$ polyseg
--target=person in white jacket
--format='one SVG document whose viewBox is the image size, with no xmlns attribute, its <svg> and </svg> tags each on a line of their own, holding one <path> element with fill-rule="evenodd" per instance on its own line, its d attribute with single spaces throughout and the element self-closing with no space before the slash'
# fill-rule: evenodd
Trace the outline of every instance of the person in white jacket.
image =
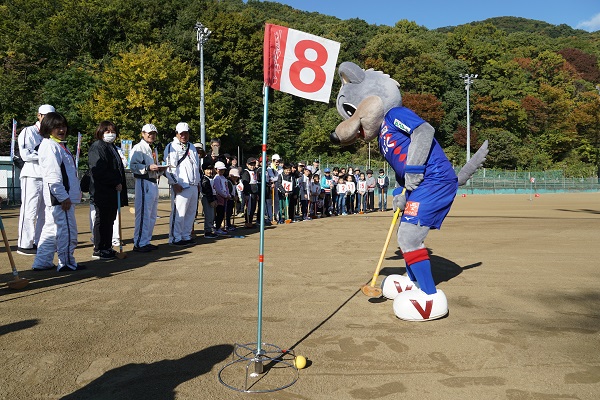
<svg viewBox="0 0 600 400">
<path fill-rule="evenodd" d="M 134 246 L 133 250 L 139 252 L 148 252 L 156 249 L 159 247 L 150 243 L 157 217 L 158 201 L 158 178 L 167 167 L 161 168 L 158 164 L 158 154 L 154 147 L 154 143 L 158 134 L 157 129 L 153 124 L 147 124 L 142 127 L 142 140 L 132 148 L 130 159 L 130 167 L 135 179 L 135 211 Z"/>
<path fill-rule="evenodd" d="M 17 253 L 24 255 L 35 255 L 44 223 L 44 207 L 42 185 L 42 176 L 39 164 L 38 148 L 43 138 L 39 133 L 40 123 L 46 114 L 55 111 L 55 107 L 45 104 L 39 107 L 37 117 L 38 121 L 34 125 L 24 128 L 20 133 L 18 137 L 18 142 L 19 154 L 21 158 L 25 163 L 20 174 L 21 202 L 18 231 L 18 236 Z"/>
<path fill-rule="evenodd" d="M 50 112 L 45 115 L 40 125 L 40 133 L 44 138 L 39 147 L 38 153 L 43 182 L 43 194 L 45 206 L 45 222 L 41 234 L 36 256 L 31 269 L 42 270 L 54 268 L 53 260 L 55 251 L 58 257 L 57 269 L 59 272 L 83 269 L 83 265 L 77 263 L 74 257 L 74 251 L 77 245 L 77 237 L 78 233 L 75 216 L 75 204 L 81 203 L 81 193 L 75 165 L 75 158 L 66 146 L 66 137 L 68 133 L 68 126 L 66 118 L 57 112 Z"/>
<path fill-rule="evenodd" d="M 171 214 L 169 228 L 169 244 L 176 246 L 187 246 L 195 243 L 191 236 L 197 208 L 200 179 L 200 162 L 196 147 L 189 142 L 190 133 L 188 123 L 181 122 L 176 125 L 176 135 L 172 142 L 165 147 L 164 160 L 169 167 L 165 175 L 171 188 Z"/>
</svg>

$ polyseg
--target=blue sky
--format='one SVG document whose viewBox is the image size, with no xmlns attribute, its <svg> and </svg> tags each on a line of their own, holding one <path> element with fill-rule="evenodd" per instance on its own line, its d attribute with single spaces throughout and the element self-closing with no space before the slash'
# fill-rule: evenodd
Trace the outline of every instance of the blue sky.
<svg viewBox="0 0 600 400">
<path fill-rule="evenodd" d="M 406 19 L 431 29 L 448 26 L 454 26 L 494 17 L 509 16 L 520 17 L 544 21 L 556 25 L 565 24 L 578 29 L 582 29 L 590 32 L 600 30 L 600 0 L 572 0 L 568 1 L 546 0 L 490 0 L 484 1 L 454 0 L 450 1 L 442 0 L 415 0 L 409 1 L 391 0 L 279 0 L 275 2 L 289 5 L 300 10 L 320 13 L 337 17 L 341 19 L 360 18 L 371 24 L 384 25 L 394 25 L 398 20 Z"/>
</svg>

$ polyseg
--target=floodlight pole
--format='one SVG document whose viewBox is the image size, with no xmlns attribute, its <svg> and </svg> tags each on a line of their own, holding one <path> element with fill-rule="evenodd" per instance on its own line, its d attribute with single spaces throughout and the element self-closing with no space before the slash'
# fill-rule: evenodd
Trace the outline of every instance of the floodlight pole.
<svg viewBox="0 0 600 400">
<path fill-rule="evenodd" d="M 205 118 L 204 107 L 205 103 L 204 88 L 203 45 L 207 42 L 209 37 L 212 32 L 202 24 L 200 22 L 196 22 L 194 28 L 197 34 L 197 48 L 199 52 L 200 56 L 200 133 L 201 139 L 202 149 L 205 149 L 206 140 L 205 125 Z"/>
<path fill-rule="evenodd" d="M 477 74 L 459 74 L 460 78 L 464 79 L 466 94 L 467 92 L 467 132 L 466 155 L 466 161 L 468 162 L 470 159 L 470 100 L 470 87 L 473 82 L 478 76 Z"/>
</svg>

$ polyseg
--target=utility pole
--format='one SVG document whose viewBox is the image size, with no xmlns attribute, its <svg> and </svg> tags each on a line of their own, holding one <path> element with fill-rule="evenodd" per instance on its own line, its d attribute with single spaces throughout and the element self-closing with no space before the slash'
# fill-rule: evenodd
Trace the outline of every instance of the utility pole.
<svg viewBox="0 0 600 400">
<path fill-rule="evenodd" d="M 459 77 L 463 79 L 465 84 L 465 88 L 467 95 L 467 132 L 466 155 L 466 161 L 468 162 L 470 159 L 470 100 L 470 87 L 473 83 L 473 81 L 479 76 L 476 74 L 459 74 Z"/>
<path fill-rule="evenodd" d="M 203 45 L 207 42 L 210 35 L 212 33 L 209 29 L 199 22 L 196 22 L 194 28 L 197 33 L 197 48 L 199 52 L 200 56 L 200 133 L 201 139 L 202 149 L 205 149 L 206 140 L 205 125 L 205 118 L 204 107 L 205 103 L 204 92 L 204 76 Z"/>
</svg>

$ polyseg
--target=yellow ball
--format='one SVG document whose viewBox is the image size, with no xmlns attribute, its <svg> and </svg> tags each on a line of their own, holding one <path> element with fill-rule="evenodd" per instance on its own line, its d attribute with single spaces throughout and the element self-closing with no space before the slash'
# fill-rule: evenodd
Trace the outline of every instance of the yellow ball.
<svg viewBox="0 0 600 400">
<path fill-rule="evenodd" d="M 306 359 L 304 356 L 299 355 L 295 357 L 294 364 L 297 369 L 303 369 L 306 365 L 307 360 Z"/>
</svg>

